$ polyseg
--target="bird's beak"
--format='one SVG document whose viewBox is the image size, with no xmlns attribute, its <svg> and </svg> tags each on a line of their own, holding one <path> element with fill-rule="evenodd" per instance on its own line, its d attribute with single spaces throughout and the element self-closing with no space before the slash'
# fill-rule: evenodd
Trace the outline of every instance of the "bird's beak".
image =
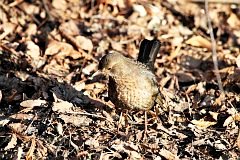
<svg viewBox="0 0 240 160">
<path fill-rule="evenodd" d="M 94 77 L 96 77 L 104 75 L 104 74 L 101 70 L 97 70 L 93 75 L 92 73 L 92 76 L 88 79 L 93 80 Z"/>
</svg>

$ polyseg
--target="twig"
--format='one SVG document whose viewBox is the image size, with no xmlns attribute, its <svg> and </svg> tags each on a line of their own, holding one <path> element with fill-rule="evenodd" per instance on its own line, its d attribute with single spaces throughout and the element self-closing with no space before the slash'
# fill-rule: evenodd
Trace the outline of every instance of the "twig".
<svg viewBox="0 0 240 160">
<path fill-rule="evenodd" d="M 21 3 L 25 1 L 23 0 L 18 0 L 14 1 L 11 3 L 7 5 L 10 7 L 14 7 L 21 4 Z"/>
<path fill-rule="evenodd" d="M 219 88 L 222 93 L 224 94 L 224 92 L 222 84 L 221 77 L 219 71 L 218 65 L 218 61 L 216 49 L 216 43 L 213 32 L 213 28 L 212 27 L 210 18 L 208 8 L 208 0 L 205 0 L 205 11 L 207 19 L 208 26 L 210 33 L 211 43 L 212 53 L 212 57 L 214 65 L 215 74 L 217 79 Z"/>
<path fill-rule="evenodd" d="M 52 20 L 53 19 L 52 15 L 51 15 L 48 7 L 45 1 L 46 0 L 42 0 L 42 3 L 45 10 L 49 19 Z"/>
<path fill-rule="evenodd" d="M 98 115 L 85 112 L 66 112 L 69 114 L 82 115 L 91 116 L 97 118 L 103 119 L 106 120 L 106 118 Z"/>
</svg>

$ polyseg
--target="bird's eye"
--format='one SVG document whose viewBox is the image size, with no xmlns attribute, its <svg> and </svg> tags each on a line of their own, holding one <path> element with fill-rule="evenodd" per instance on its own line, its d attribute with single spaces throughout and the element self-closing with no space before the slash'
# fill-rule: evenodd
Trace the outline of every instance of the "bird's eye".
<svg viewBox="0 0 240 160">
<path fill-rule="evenodd" d="M 112 69 L 110 68 L 109 66 L 108 70 Z"/>
</svg>

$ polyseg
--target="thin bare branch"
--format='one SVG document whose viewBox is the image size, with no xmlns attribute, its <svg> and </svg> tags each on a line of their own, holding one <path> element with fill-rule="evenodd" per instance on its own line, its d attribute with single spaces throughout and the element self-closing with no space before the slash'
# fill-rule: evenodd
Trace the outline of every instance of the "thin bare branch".
<svg viewBox="0 0 240 160">
<path fill-rule="evenodd" d="M 208 26 L 210 34 L 212 49 L 212 57 L 214 65 L 214 70 L 218 83 L 219 88 L 222 93 L 224 93 L 223 87 L 220 74 L 219 72 L 218 61 L 216 47 L 216 41 L 214 37 L 213 30 L 211 23 L 211 20 L 209 15 L 208 6 L 208 0 L 205 0 L 205 11 L 207 19 Z"/>
</svg>

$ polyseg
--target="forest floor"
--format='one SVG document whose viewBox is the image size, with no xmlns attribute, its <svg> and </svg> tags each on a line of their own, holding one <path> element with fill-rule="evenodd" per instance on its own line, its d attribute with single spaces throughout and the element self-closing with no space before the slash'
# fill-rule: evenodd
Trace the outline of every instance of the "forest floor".
<svg viewBox="0 0 240 160">
<path fill-rule="evenodd" d="M 134 0 L 120 0 L 116 1 L 98 0 L 87 0 L 83 1 L 73 0 L 2 0 L 0 4 L 0 159 L 99 159 L 103 160 L 115 159 L 236 159 L 240 157 L 240 88 L 240 2 L 231 0 L 209 0 L 208 5 L 202 0 L 185 0 L 181 1 L 167 0 L 158 1 Z M 160 89 L 164 96 L 164 106 L 157 106 L 152 108 L 152 112 L 158 111 L 157 118 L 148 113 L 148 124 L 147 139 L 143 141 L 144 127 L 144 114 L 140 111 L 129 111 L 126 121 L 120 121 L 120 129 L 118 133 L 117 129 L 120 113 L 111 102 L 107 93 L 107 80 L 91 76 L 97 71 L 99 59 L 110 51 L 115 50 L 131 58 L 136 58 L 139 51 L 139 45 L 144 38 L 151 39 L 156 38 L 160 40 L 162 45 L 155 64 L 155 72 Z M 163 107 L 168 109 L 163 111 Z"/>
</svg>

